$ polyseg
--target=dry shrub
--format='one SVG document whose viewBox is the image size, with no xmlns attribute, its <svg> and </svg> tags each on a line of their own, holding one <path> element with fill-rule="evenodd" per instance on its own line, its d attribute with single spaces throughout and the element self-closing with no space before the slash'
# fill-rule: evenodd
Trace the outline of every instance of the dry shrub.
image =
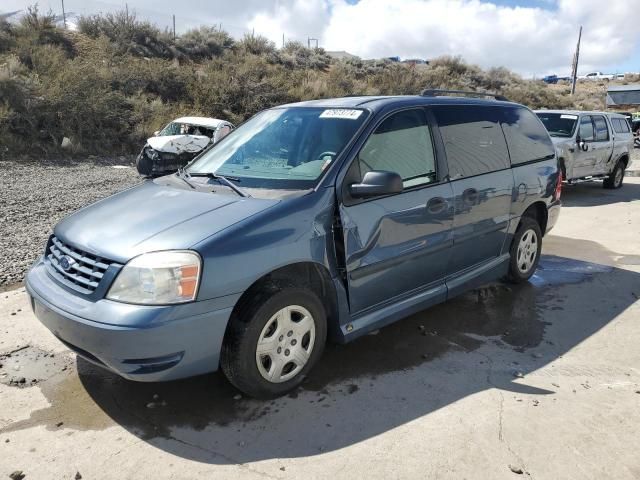
<svg viewBox="0 0 640 480">
<path fill-rule="evenodd" d="M 549 85 L 525 79 L 502 67 L 486 70 L 450 56 L 435 59 L 428 65 L 409 65 L 387 60 L 332 60 L 323 49 L 310 49 L 298 42 L 288 42 L 281 50 L 265 37 L 251 34 L 236 42 L 224 31 L 209 26 L 191 30 L 174 40 L 170 34 L 125 12 L 81 17 L 78 32 L 69 32 L 56 27 L 52 14 L 42 14 L 32 7 L 20 24 L 13 26 L 0 20 L 0 145 L 0 155 L 41 154 L 70 154 L 60 148 L 63 137 L 72 139 L 72 154 L 136 152 L 149 135 L 177 116 L 198 115 L 225 118 L 237 124 L 263 109 L 287 102 L 351 95 L 378 95 L 417 94 L 427 87 L 501 93 L 513 100 L 535 108 L 603 108 L 605 87 L 583 81 L 574 97 L 570 96 L 567 85 Z"/>
</svg>

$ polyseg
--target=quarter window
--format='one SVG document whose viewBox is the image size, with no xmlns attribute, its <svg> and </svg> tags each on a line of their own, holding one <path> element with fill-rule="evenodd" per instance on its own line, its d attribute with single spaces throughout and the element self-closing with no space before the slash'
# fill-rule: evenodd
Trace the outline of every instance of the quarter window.
<svg viewBox="0 0 640 480">
<path fill-rule="evenodd" d="M 589 142 L 594 141 L 595 136 L 594 135 L 594 130 L 592 121 L 590 116 L 583 116 L 580 120 L 579 134 L 581 140 Z"/>
<path fill-rule="evenodd" d="M 509 168 L 509 157 L 504 135 L 500 125 L 502 108 L 462 105 L 435 106 L 434 111 L 445 147 L 451 180 L 483 174 L 503 169 Z"/>
<path fill-rule="evenodd" d="M 506 138 L 512 165 L 522 164 L 538 160 L 553 158 L 555 154 L 555 149 L 547 131 L 541 121 L 530 111 L 524 108 L 510 108 L 508 109 L 503 109 L 503 118 L 502 127 Z"/>
<path fill-rule="evenodd" d="M 430 129 L 427 121 L 425 112 L 421 109 L 404 111 L 394 114 L 382 122 L 368 139 L 359 154 L 358 159 L 362 178 L 367 171 L 379 170 L 396 172 L 402 177 L 404 188 L 435 182 L 436 174 L 435 157 Z"/>
<path fill-rule="evenodd" d="M 621 118 L 612 118 L 611 121 L 615 132 L 618 133 L 629 133 L 630 130 L 628 124 L 626 120 Z"/>
<path fill-rule="evenodd" d="M 605 141 L 609 140 L 609 134 L 608 127 L 606 121 L 603 116 L 593 116 L 594 123 L 595 127 L 595 137 L 596 141 Z"/>
</svg>

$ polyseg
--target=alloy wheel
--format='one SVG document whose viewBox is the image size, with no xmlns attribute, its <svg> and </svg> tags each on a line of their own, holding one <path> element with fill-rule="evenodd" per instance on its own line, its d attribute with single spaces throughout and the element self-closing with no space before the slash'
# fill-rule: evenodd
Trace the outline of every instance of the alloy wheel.
<svg viewBox="0 0 640 480">
<path fill-rule="evenodd" d="M 523 234 L 518 245 L 517 254 L 517 265 L 520 272 L 524 274 L 528 273 L 534 264 L 535 262 L 538 250 L 538 241 L 536 233 L 533 229 L 528 229 Z"/>
<path fill-rule="evenodd" d="M 623 169 L 619 166 L 616 170 L 614 178 L 614 185 L 616 188 L 619 187 L 622 182 L 623 176 Z"/>
</svg>

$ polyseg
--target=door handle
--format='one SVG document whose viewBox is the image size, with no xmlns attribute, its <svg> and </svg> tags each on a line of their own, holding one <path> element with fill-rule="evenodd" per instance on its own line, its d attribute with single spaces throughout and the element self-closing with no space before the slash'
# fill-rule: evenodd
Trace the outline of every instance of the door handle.
<svg viewBox="0 0 640 480">
<path fill-rule="evenodd" d="M 464 191 L 462 195 L 464 203 L 468 203 L 473 204 L 477 202 L 478 196 L 478 192 L 477 190 L 473 188 L 469 188 Z"/>
<path fill-rule="evenodd" d="M 440 197 L 434 197 L 429 200 L 427 204 L 427 211 L 431 214 L 437 215 L 441 213 L 447 209 L 447 202 L 444 198 Z"/>
</svg>

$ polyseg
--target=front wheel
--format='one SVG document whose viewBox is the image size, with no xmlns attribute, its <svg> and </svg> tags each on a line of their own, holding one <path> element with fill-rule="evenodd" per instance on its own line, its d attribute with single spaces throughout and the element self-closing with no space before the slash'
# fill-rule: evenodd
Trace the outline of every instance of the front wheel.
<svg viewBox="0 0 640 480">
<path fill-rule="evenodd" d="M 510 258 L 509 269 L 507 279 L 514 283 L 522 283 L 527 281 L 534 273 L 538 265 L 541 253 L 542 239 L 542 235 L 540 227 L 537 221 L 530 217 L 522 217 L 520 224 L 514 236 L 510 251 Z"/>
<path fill-rule="evenodd" d="M 272 398 L 283 395 L 297 387 L 304 379 L 309 371 L 321 356 L 327 336 L 326 315 L 323 305 L 315 294 L 307 289 L 294 287 L 284 287 L 274 292 L 265 290 L 259 293 L 257 297 L 248 301 L 245 309 L 241 307 L 230 325 L 223 344 L 221 363 L 222 370 L 232 384 L 247 395 L 258 398 Z"/>
<path fill-rule="evenodd" d="M 625 166 L 623 162 L 619 161 L 614 168 L 614 169 L 604 181 L 603 183 L 603 187 L 609 189 L 617 189 L 621 187 L 623 183 L 624 176 L 625 170 Z"/>
</svg>

